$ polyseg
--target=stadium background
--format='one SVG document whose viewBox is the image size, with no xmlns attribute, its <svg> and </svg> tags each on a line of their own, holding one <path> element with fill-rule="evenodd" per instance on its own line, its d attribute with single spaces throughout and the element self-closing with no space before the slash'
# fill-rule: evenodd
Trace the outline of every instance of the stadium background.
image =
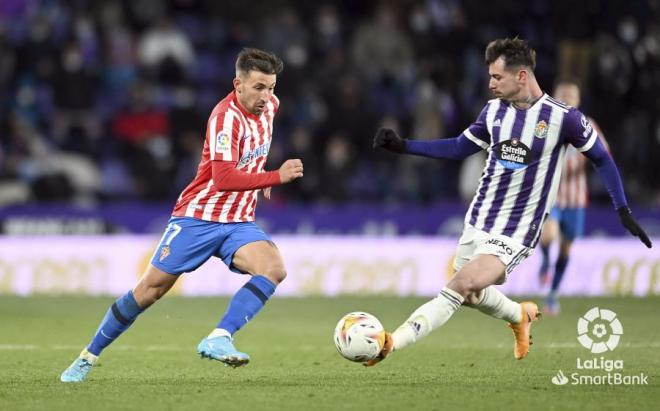
<svg viewBox="0 0 660 411">
<path fill-rule="evenodd" d="M 68 401 L 99 409 L 177 407 L 184 403 L 204 409 L 218 405 L 217 383 L 251 398 L 253 408 L 302 408 L 316 395 L 317 409 L 427 408 L 464 406 L 463 398 L 445 389 L 450 386 L 476 400 L 471 407 L 515 407 L 503 393 L 520 392 L 520 408 L 540 403 L 559 408 L 601 409 L 604 404 L 651 408 L 657 395 L 658 359 L 656 317 L 660 292 L 660 161 L 660 4 L 657 0 L 513 1 L 404 0 L 387 2 L 154 0 L 0 0 L 0 356 L 2 363 L 0 396 L 13 409 L 68 409 Z M 372 310 L 390 329 L 445 283 L 464 214 L 482 168 L 479 154 L 461 163 L 397 156 L 370 148 L 376 128 L 387 125 L 414 139 L 457 136 L 476 116 L 488 98 L 483 49 L 492 38 L 516 35 L 528 39 L 537 52 L 537 76 L 545 92 L 560 78 L 572 78 L 582 84 L 583 111 L 600 123 L 622 175 L 631 207 L 657 247 L 649 251 L 623 230 L 596 175 L 590 174 L 591 204 L 587 212 L 587 237 L 577 242 L 561 292 L 578 297 L 566 300 L 562 316 L 536 331 L 538 359 L 521 367 L 510 364 L 508 338 L 498 323 L 462 311 L 447 327 L 369 378 L 337 358 L 328 336 L 340 314 L 356 309 Z M 276 298 L 241 338 L 257 362 L 240 377 L 189 364 L 193 340 L 215 322 L 229 296 L 244 281 L 214 260 L 197 273 L 187 274 L 171 293 L 197 298 L 165 298 L 110 353 L 95 382 L 111 381 L 96 392 L 105 402 L 101 405 L 55 383 L 55 378 L 86 340 L 111 300 L 136 282 L 162 232 L 176 197 L 196 172 L 208 111 L 231 90 L 235 54 L 247 45 L 275 51 L 286 63 L 275 90 L 281 102 L 268 162 L 271 169 L 287 158 L 303 158 L 306 176 L 297 182 L 274 189 L 272 201 L 260 200 L 256 218 L 281 247 L 290 275 L 277 293 L 304 299 Z M 575 340 L 575 320 L 589 308 L 601 304 L 616 309 L 627 329 L 626 365 L 651 372 L 656 387 L 622 392 L 601 387 L 579 391 L 566 403 L 548 381 L 565 358 L 581 352 Z M 508 294 L 539 296 L 543 290 L 536 282 L 537 253 L 521 265 L 504 288 Z M 169 397 L 142 380 L 172 383 Z M 397 394 L 376 394 L 376 386 L 398 387 Z M 426 391 L 400 385 L 395 373 Z M 43 366 L 26 374 L 25 365 L 37 359 Z M 116 394 L 139 387 L 141 398 Z M 282 362 L 295 364 L 299 369 L 283 371 Z M 154 334 L 171 344 L 155 346 Z M 492 357 L 493 369 L 477 367 Z M 355 403 L 336 402 L 353 393 Z M 270 381 L 289 380 L 284 388 Z M 258 341 L 280 341 L 275 347 Z M 44 329 L 53 340 L 43 341 Z M 296 346 L 298 355 L 284 349 Z"/>
</svg>

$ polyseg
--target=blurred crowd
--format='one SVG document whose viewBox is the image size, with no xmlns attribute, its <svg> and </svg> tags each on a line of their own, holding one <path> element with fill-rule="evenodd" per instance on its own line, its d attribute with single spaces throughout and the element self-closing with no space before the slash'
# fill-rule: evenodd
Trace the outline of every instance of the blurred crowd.
<svg viewBox="0 0 660 411">
<path fill-rule="evenodd" d="M 0 203 L 68 202 L 91 205 L 110 201 L 173 201 L 195 174 L 210 109 L 232 89 L 235 56 L 246 45 L 276 52 L 286 63 L 275 90 L 281 101 L 268 166 L 275 169 L 287 158 L 303 158 L 306 176 L 300 181 L 274 190 L 274 196 L 291 201 L 323 203 L 366 202 L 428 202 L 471 198 L 485 158 L 478 155 L 462 163 L 398 156 L 371 149 L 371 139 L 378 126 L 389 125 L 409 138 L 426 139 L 456 136 L 474 119 L 489 97 L 482 50 L 494 38 L 519 35 L 537 49 L 537 78 L 548 93 L 558 78 L 573 78 L 583 87 L 583 110 L 598 121 L 622 170 L 628 195 L 638 204 L 660 205 L 660 0 L 542 0 L 485 2 L 477 0 L 336 1 L 275 0 L 250 2 L 203 0 L 1 0 L 0 11 Z M 594 185 L 595 201 L 608 201 L 601 186 Z"/>
</svg>

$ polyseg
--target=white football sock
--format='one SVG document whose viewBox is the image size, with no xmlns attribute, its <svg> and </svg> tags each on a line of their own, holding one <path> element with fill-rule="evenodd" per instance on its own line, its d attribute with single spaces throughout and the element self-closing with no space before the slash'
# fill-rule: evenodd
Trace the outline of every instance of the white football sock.
<svg viewBox="0 0 660 411">
<path fill-rule="evenodd" d="M 209 334 L 207 338 L 223 337 L 227 337 L 231 339 L 233 339 L 231 335 L 228 331 L 221 328 L 216 328 Z"/>
<path fill-rule="evenodd" d="M 81 352 L 79 356 L 79 358 L 85 359 L 92 364 L 96 363 L 99 357 L 95 355 L 88 351 L 85 347 Z"/>
<path fill-rule="evenodd" d="M 495 318 L 501 319 L 511 323 L 519 323 L 522 319 L 522 313 L 520 304 L 508 298 L 496 288 L 493 286 L 489 286 L 482 291 L 482 297 L 479 303 L 473 306 L 473 307 L 486 314 Z"/>
<path fill-rule="evenodd" d="M 395 350 L 400 350 L 426 336 L 433 330 L 443 325 L 460 307 L 464 300 L 462 296 L 453 290 L 446 287 L 438 294 L 438 296 L 419 307 L 403 324 L 392 333 L 392 337 Z"/>
</svg>

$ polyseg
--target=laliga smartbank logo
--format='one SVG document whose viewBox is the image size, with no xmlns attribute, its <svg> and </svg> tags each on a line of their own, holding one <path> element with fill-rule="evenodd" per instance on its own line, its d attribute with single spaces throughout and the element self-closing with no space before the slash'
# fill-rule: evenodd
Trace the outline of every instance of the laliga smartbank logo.
<svg viewBox="0 0 660 411">
<path fill-rule="evenodd" d="M 561 369 L 551 379 L 552 383 L 559 386 L 568 384 L 575 385 L 648 385 L 648 375 L 641 373 L 632 375 L 624 373 L 624 361 L 620 359 L 608 359 L 603 356 L 587 358 L 576 358 L 576 372 L 570 373 L 567 377 Z M 579 343 L 593 354 L 600 354 L 615 350 L 623 334 L 623 327 L 615 312 L 605 309 L 594 307 L 577 320 L 577 339 Z"/>
<path fill-rule="evenodd" d="M 578 340 L 582 346 L 588 349 L 595 354 L 599 354 L 608 351 L 612 351 L 616 348 L 623 333 L 623 328 L 621 323 L 614 312 L 610 310 L 594 307 L 583 316 L 578 319 L 577 328 Z"/>
</svg>

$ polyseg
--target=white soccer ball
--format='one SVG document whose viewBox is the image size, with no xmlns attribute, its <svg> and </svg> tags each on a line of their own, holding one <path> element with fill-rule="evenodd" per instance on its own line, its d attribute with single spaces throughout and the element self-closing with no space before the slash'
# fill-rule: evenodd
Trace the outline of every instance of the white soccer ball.
<svg viewBox="0 0 660 411">
<path fill-rule="evenodd" d="M 374 316 L 365 312 L 351 312 L 342 317 L 337 324 L 334 334 L 334 342 L 339 353 L 345 358 L 351 361 L 358 362 L 365 362 L 375 358 L 379 354 L 383 347 L 385 340 L 385 332 L 383 327 L 379 320 Z"/>
</svg>

